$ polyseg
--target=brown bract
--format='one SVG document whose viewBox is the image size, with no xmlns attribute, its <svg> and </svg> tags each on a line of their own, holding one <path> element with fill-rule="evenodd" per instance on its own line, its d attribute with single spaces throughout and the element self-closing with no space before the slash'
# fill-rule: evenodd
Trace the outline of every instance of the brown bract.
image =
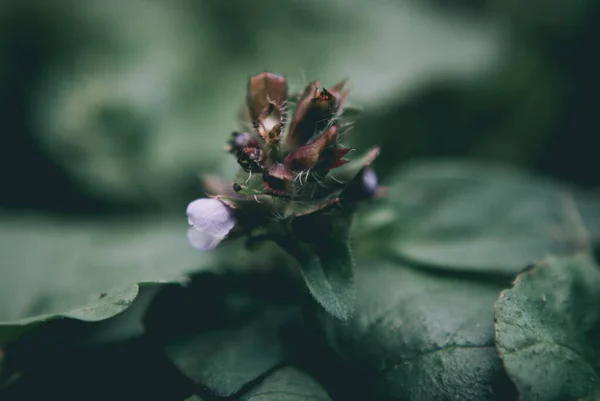
<svg viewBox="0 0 600 401">
<path fill-rule="evenodd" d="M 287 100 L 287 82 L 284 77 L 268 72 L 263 72 L 249 78 L 247 92 L 247 106 L 250 117 L 253 122 L 257 120 L 260 115 L 271 102 L 281 107 Z"/>
<path fill-rule="evenodd" d="M 346 84 L 346 80 L 344 80 L 326 90 L 335 98 L 336 102 L 335 107 L 337 112 L 342 108 L 350 90 L 343 90 Z"/>
<path fill-rule="evenodd" d="M 315 135 L 333 123 L 333 119 L 342 106 L 347 96 L 348 92 L 341 92 L 345 85 L 345 81 L 340 82 L 329 89 L 323 89 L 319 91 L 318 86 L 319 82 L 315 81 L 308 84 L 299 99 L 296 109 L 292 118 L 286 142 L 291 147 L 297 147 L 307 142 Z"/>
<path fill-rule="evenodd" d="M 270 192 L 279 195 L 284 195 L 287 191 L 291 185 L 294 179 L 294 174 L 281 163 L 277 163 L 270 166 L 264 174 L 264 184 L 266 189 Z"/>
<path fill-rule="evenodd" d="M 317 167 L 325 170 L 329 170 L 334 169 L 348 163 L 348 160 L 343 159 L 353 148 L 328 148 L 323 151 Z"/>
<path fill-rule="evenodd" d="M 306 170 L 314 168 L 318 163 L 324 150 L 328 146 L 335 145 L 337 140 L 337 130 L 336 126 L 331 126 L 313 141 L 289 153 L 284 162 L 286 167 L 293 170 Z"/>
<path fill-rule="evenodd" d="M 299 98 L 293 115 L 290 124 L 286 140 L 287 144 L 291 147 L 296 147 L 303 143 L 301 136 L 303 136 L 302 132 L 306 130 L 307 123 L 304 120 L 308 111 L 309 104 L 311 103 L 312 99 L 318 96 L 318 89 L 319 81 L 313 81 L 306 86 Z M 314 133 L 314 128 L 312 128 L 310 136 Z"/>
</svg>

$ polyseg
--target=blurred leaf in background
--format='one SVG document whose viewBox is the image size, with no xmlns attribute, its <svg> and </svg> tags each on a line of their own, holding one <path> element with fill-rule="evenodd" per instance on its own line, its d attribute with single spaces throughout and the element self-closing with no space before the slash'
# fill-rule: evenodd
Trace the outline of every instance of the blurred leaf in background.
<svg viewBox="0 0 600 401">
<path fill-rule="evenodd" d="M 275 2 L 271 0 L 228 3 L 213 1 L 162 3 L 140 1 L 72 2 L 64 0 L 38 9 L 36 0 L 9 7 L 11 25 L 34 18 L 40 21 L 16 36 L 13 31 L 2 40 L 16 47 L 0 54 L 11 69 L 7 80 L 20 79 L 24 69 L 33 70 L 34 79 L 3 92 L 5 104 L 12 102 L 11 93 L 22 94 L 21 116 L 6 115 L 14 121 L 9 136 L 27 136 L 28 146 L 34 145 L 56 172 L 52 181 L 75 184 L 83 195 L 105 205 L 123 204 L 144 210 L 181 208 L 197 190 L 196 173 L 231 169 L 222 156 L 224 138 L 235 128 L 235 116 L 242 101 L 247 76 L 266 69 L 287 74 L 298 89 L 309 79 L 319 79 L 326 85 L 346 76 L 352 84 L 351 101 L 370 111 L 385 109 L 398 95 L 403 97 L 432 78 L 475 78 L 495 66 L 503 43 L 502 29 L 494 21 L 451 16 L 407 2 L 381 2 L 373 4 L 358 1 L 334 2 Z M 39 55 L 39 60 L 19 53 L 25 48 L 50 54 Z M 383 133 L 385 127 L 367 127 L 375 132 L 363 133 L 373 138 Z M 38 207 L 61 208 L 55 205 L 27 199 Z M 11 163 L 27 169 L 22 160 L 13 155 Z M 39 179 L 43 171 L 28 175 Z M 54 203 L 75 201 L 58 198 Z M 25 185 L 14 183 L 16 190 Z M 35 191 L 27 190 L 32 198 Z"/>
<path fill-rule="evenodd" d="M 81 222 L 65 223 L 32 216 L 28 219 L 2 219 L 0 231 L 0 253 L 2 257 L 2 279 L 0 283 L 0 345 L 4 345 L 22 333 L 46 321 L 65 317 L 88 321 L 97 321 L 109 318 L 128 308 L 138 295 L 139 286 L 174 281 L 184 281 L 186 274 L 194 270 L 211 268 L 213 254 L 199 254 L 189 247 L 180 226 L 168 221 L 138 222 L 87 223 Z"/>
<path fill-rule="evenodd" d="M 566 3 L 559 0 L 524 2 L 505 0 L 435 0 L 427 3 L 449 15 L 469 16 L 476 21 L 492 20 L 506 29 L 505 43 L 495 69 L 483 79 L 468 83 L 434 77 L 408 98 L 399 95 L 385 107 L 358 120 L 356 138 L 365 146 L 376 143 L 394 151 L 382 152 L 378 167 L 378 172 L 387 173 L 400 162 L 415 156 L 465 155 L 497 159 L 588 186 L 600 185 L 599 162 L 595 155 L 597 147 L 595 133 L 600 132 L 595 109 L 595 98 L 600 88 L 599 59 L 591 56 L 597 46 L 595 38 L 600 35 L 600 3 L 582 0 Z"/>
</svg>

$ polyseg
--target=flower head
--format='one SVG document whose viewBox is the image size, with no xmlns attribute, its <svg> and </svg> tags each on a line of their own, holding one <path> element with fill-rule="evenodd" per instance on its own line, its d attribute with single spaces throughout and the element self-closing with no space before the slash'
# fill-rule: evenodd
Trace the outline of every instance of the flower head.
<svg viewBox="0 0 600 401">
<path fill-rule="evenodd" d="M 376 147 L 363 155 L 349 160 L 352 149 L 342 143 L 352 124 L 349 117 L 357 110 L 345 106 L 348 92 L 343 81 L 329 88 L 321 88 L 318 81 L 311 82 L 298 94 L 289 93 L 286 78 L 268 71 L 249 77 L 243 122 L 239 132 L 233 133 L 225 149 L 235 157 L 241 169 L 234 181 L 229 183 L 212 178 L 204 180 L 205 188 L 211 199 L 203 199 L 192 202 L 188 208 L 188 215 L 193 228 L 190 235 L 194 246 L 200 249 L 212 249 L 236 226 L 243 232 L 250 233 L 256 229 L 267 229 L 281 221 L 288 221 L 301 216 L 323 212 L 342 204 L 349 204 L 375 197 L 377 193 L 377 179 L 373 169 L 367 168 L 379 154 Z M 232 210 L 236 211 L 236 221 L 232 216 Z"/>
<path fill-rule="evenodd" d="M 233 182 L 204 176 L 204 186 L 210 199 L 198 199 L 188 206 L 188 218 L 191 225 L 188 236 L 193 246 L 202 250 L 212 249 L 233 232 L 248 234 L 248 246 L 270 238 L 297 261 L 310 292 L 325 309 L 337 317 L 347 320 L 352 314 L 355 295 L 352 256 L 348 242 L 350 226 L 355 203 L 376 197 L 381 193 L 375 172 L 370 166 L 380 152 L 376 147 L 357 157 L 349 158 L 353 149 L 342 143 L 352 123 L 349 118 L 354 111 L 345 105 L 348 92 L 343 81 L 327 89 L 320 87 L 318 81 L 309 83 L 300 94 L 289 94 L 286 78 L 272 73 L 264 72 L 249 78 L 243 124 L 231 137 L 226 145 L 226 150 L 236 158 L 240 168 Z"/>
</svg>

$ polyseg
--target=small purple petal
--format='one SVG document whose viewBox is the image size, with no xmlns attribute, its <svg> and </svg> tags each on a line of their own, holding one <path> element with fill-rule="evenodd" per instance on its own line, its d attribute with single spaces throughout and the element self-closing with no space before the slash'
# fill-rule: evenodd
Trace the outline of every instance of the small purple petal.
<svg viewBox="0 0 600 401">
<path fill-rule="evenodd" d="M 203 232 L 191 227 L 187 233 L 187 237 L 190 244 L 196 249 L 204 251 L 213 249 L 221 242 L 223 238 L 211 236 L 209 233 Z"/>
<path fill-rule="evenodd" d="M 230 211 L 229 207 L 222 202 L 216 199 L 206 198 L 201 198 L 190 203 L 187 208 L 188 223 L 197 230 L 205 232 L 211 236 L 223 238 L 232 230 L 236 222 Z"/>
<path fill-rule="evenodd" d="M 188 231 L 187 237 L 191 245 L 195 248 L 201 250 L 209 250 L 214 248 L 226 237 L 236 224 L 235 219 L 232 214 L 229 207 L 217 199 L 203 198 L 194 201 L 189 204 L 187 208 L 188 223 L 192 226 Z"/>
<path fill-rule="evenodd" d="M 369 167 L 364 167 L 357 176 L 352 179 L 352 180 L 344 190 L 341 197 L 350 201 L 361 201 L 371 199 L 376 195 L 378 188 L 378 179 L 374 170 Z"/>
<path fill-rule="evenodd" d="M 377 189 L 378 183 L 377 175 L 373 169 L 368 167 L 363 170 L 362 177 L 363 187 L 367 195 L 370 197 L 374 196 Z"/>
</svg>

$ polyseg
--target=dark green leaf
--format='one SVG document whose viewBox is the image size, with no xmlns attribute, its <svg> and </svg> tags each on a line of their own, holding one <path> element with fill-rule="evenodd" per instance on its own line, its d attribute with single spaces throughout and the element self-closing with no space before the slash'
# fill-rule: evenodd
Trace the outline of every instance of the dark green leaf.
<svg viewBox="0 0 600 401">
<path fill-rule="evenodd" d="M 353 261 L 347 244 L 332 241 L 326 244 L 326 248 L 317 257 L 313 257 L 306 263 L 301 263 L 300 266 L 302 274 L 309 289 L 314 298 L 330 313 L 336 317 L 343 320 L 349 319 L 353 312 L 355 295 L 355 291 L 353 267 Z"/>
<path fill-rule="evenodd" d="M 32 123 L 37 129 L 34 136 L 44 152 L 82 187 L 101 198 L 119 199 L 146 206 L 150 202 L 173 208 L 186 199 L 187 175 L 199 171 L 212 171 L 224 161 L 223 145 L 229 132 L 234 128 L 234 118 L 243 98 L 248 75 L 266 68 L 287 74 L 291 85 L 300 90 L 307 79 L 319 79 L 326 86 L 339 82 L 341 74 L 350 77 L 350 99 L 377 111 L 389 107 L 391 101 L 413 89 L 415 84 L 434 75 L 471 78 L 489 68 L 502 44 L 495 25 L 484 21 L 458 23 L 445 14 L 407 3 L 385 3 L 375 6 L 358 2 L 328 3 L 304 3 L 300 13 L 296 6 L 273 0 L 260 2 L 260 8 L 271 11 L 272 28 L 279 33 L 266 39 L 261 26 L 252 24 L 247 30 L 245 16 L 256 10 L 257 4 L 238 4 L 236 14 L 228 16 L 224 24 L 189 24 L 189 16 L 198 12 L 195 3 L 184 3 L 180 8 L 157 2 L 146 5 L 142 14 L 128 3 L 118 2 L 99 14 L 93 7 L 74 13 L 70 2 L 64 1 L 51 15 L 36 5 L 17 5 L 24 11 L 14 27 L 31 20 L 29 10 L 52 23 L 35 25 L 40 29 L 30 43 L 44 49 L 49 58 L 64 66 L 46 74 L 45 63 L 36 64 L 36 71 L 41 73 L 34 83 Z M 56 36 L 55 25 L 84 27 L 71 35 L 83 39 L 81 48 L 60 51 L 64 43 L 58 39 L 48 46 L 47 38 Z M 19 36 L 7 32 L 2 37 L 2 68 L 10 66 L 19 71 L 18 58 L 9 49 L 19 49 Z M 206 7 L 200 10 L 204 19 L 221 22 L 221 7 Z M 309 57 L 313 54 L 328 54 L 332 43 L 344 37 L 352 45 L 337 46 L 336 57 Z M 306 30 L 307 24 L 317 27 L 326 24 L 331 28 L 319 32 L 319 40 L 297 33 Z M 101 46 L 95 55 L 105 61 L 87 66 L 89 48 Z M 136 48 L 136 52 L 118 51 L 126 43 Z M 294 46 L 290 46 L 285 37 L 295 37 Z M 328 20 L 324 16 L 333 14 L 338 18 Z M 146 71 L 143 80 L 137 75 L 142 70 Z M 202 135 L 198 135 L 198 127 L 204 127 Z M 399 45 L 397 37 L 407 41 Z M 377 57 L 378 63 L 368 62 Z"/>
<path fill-rule="evenodd" d="M 173 221 L 132 221 L 81 223 L 61 222 L 32 217 L 28 218 L 3 218 L 0 224 L 0 253 L 2 257 L 0 272 L 0 344 L 6 343 L 40 323 L 57 318 L 70 318 L 88 321 L 96 321 L 106 319 L 119 313 L 131 305 L 143 283 L 156 283 L 182 280 L 186 273 L 202 267 L 207 268 L 215 255 L 196 251 L 187 243 L 185 234 L 187 227 L 184 219 Z"/>
<path fill-rule="evenodd" d="M 197 383 L 208 388 L 218 396 L 226 397 L 235 394 L 245 385 L 254 380 L 283 361 L 284 355 L 283 345 L 279 339 L 280 331 L 284 324 L 294 318 L 294 312 L 287 307 L 271 307 L 264 310 L 247 322 L 243 321 L 233 327 L 221 327 L 217 329 L 200 332 L 168 345 L 166 349 L 169 357 L 175 364 L 181 372 Z"/>
<path fill-rule="evenodd" d="M 356 234 L 377 242 L 402 259 L 411 263 L 435 268 L 508 274 L 517 273 L 527 265 L 549 253 L 565 255 L 587 247 L 587 240 L 575 201 L 567 188 L 525 174 L 505 166 L 454 161 L 444 162 L 422 162 L 408 166 L 394 179 L 383 205 L 370 211 L 356 224 L 362 230 Z"/>
<path fill-rule="evenodd" d="M 331 399 L 325 390 L 313 379 L 305 373 L 295 368 L 287 366 L 277 370 L 264 379 L 262 382 L 241 397 L 239 401 L 331 401 Z"/>
<path fill-rule="evenodd" d="M 343 321 L 352 315 L 355 295 L 353 260 L 348 243 L 348 231 L 352 221 L 352 210 L 347 210 L 330 212 L 323 214 L 313 215 L 297 218 L 294 222 L 294 237 L 280 237 L 276 238 L 277 243 L 298 261 L 301 272 L 308 288 L 315 299 L 330 313 Z"/>
<path fill-rule="evenodd" d="M 519 275 L 512 289 L 505 290 L 496 304 L 496 343 L 507 372 L 519 391 L 522 400 L 566 401 L 571 400 L 595 400 L 600 398 L 600 270 L 584 256 L 568 258 L 549 258 Z"/>
<path fill-rule="evenodd" d="M 340 317 L 344 319 L 351 317 L 354 307 L 356 293 L 354 278 L 354 263 L 349 246 L 346 240 L 333 239 L 320 244 L 315 248 L 324 272 L 326 276 L 326 281 L 331 284 L 331 290 L 340 304 L 338 308 Z"/>
<path fill-rule="evenodd" d="M 374 265 L 357 269 L 358 290 L 355 314 L 351 320 L 344 322 L 324 316 L 323 322 L 326 338 L 340 356 L 377 375 L 377 388 L 384 396 L 405 400 L 466 400 L 481 401 L 494 399 L 493 390 L 504 377 L 494 344 L 493 305 L 501 289 L 493 285 L 437 276 L 394 265 Z"/>
</svg>

